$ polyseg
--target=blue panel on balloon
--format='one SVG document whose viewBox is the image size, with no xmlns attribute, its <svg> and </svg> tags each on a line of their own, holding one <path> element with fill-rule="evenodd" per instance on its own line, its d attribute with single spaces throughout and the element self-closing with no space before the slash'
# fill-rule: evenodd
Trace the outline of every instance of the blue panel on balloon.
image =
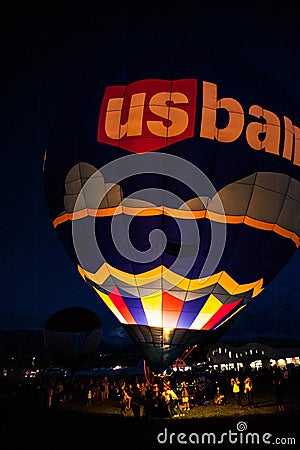
<svg viewBox="0 0 300 450">
<path fill-rule="evenodd" d="M 177 324 L 178 329 L 179 328 L 186 328 L 188 329 L 191 325 L 204 305 L 208 297 L 208 296 L 202 297 L 204 298 L 184 302 L 184 303 L 179 320 Z"/>
</svg>

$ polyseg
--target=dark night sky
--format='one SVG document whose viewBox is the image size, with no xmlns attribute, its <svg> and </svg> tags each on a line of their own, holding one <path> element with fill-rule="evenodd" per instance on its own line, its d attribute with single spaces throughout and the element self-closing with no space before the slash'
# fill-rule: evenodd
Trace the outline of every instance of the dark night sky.
<svg viewBox="0 0 300 450">
<path fill-rule="evenodd" d="M 64 92 L 77 82 L 88 82 L 88 74 L 95 68 L 144 51 L 167 48 L 190 49 L 207 48 L 236 55 L 268 73 L 300 103 L 300 6 L 292 6 L 290 2 L 264 1 L 245 3 L 241 12 L 238 2 L 211 2 L 214 6 L 193 8 L 193 2 L 180 2 L 177 6 L 167 2 L 151 3 L 151 10 L 141 2 L 139 7 L 128 2 L 110 2 L 111 6 L 92 7 L 88 1 L 54 9 L 43 2 L 35 10 L 12 7 L 0 17 L 1 87 L 0 103 L 1 123 L 1 253 L 0 325 L 4 330 L 41 328 L 50 314 L 65 307 L 76 305 L 86 306 L 97 313 L 104 323 L 104 332 L 106 336 L 118 329 L 118 322 L 81 280 L 52 228 L 43 189 L 42 162 L 52 124 Z M 299 250 L 265 291 L 244 310 L 228 333 L 233 336 L 238 334 L 250 340 L 260 336 L 297 339 L 298 335 L 298 320 L 300 308 L 300 255 Z"/>
</svg>

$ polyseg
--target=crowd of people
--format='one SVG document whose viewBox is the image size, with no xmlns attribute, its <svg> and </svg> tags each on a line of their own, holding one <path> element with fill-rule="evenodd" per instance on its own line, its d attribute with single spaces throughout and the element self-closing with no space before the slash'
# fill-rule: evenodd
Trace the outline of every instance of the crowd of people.
<svg viewBox="0 0 300 450">
<path fill-rule="evenodd" d="M 168 381 L 163 381 L 160 385 L 157 383 L 151 384 L 143 382 L 140 384 L 138 381 L 134 386 L 130 385 L 127 387 L 125 381 L 122 381 L 121 387 L 117 396 L 119 396 L 121 414 L 124 418 L 127 412 L 131 407 L 135 418 L 143 417 L 147 419 L 155 417 L 167 417 L 171 418 L 175 417 L 184 416 L 190 409 L 189 399 L 190 397 L 186 382 L 182 382 L 179 388 L 175 390 Z"/>
<path fill-rule="evenodd" d="M 28 380 L 18 380 L 13 382 L 7 377 L 1 379 L 0 402 L 23 404 L 25 406 L 35 404 L 49 408 L 54 408 L 69 402 L 76 402 L 85 407 L 90 407 L 111 399 L 119 409 L 122 418 L 128 416 L 131 410 L 135 418 L 174 417 L 181 417 L 187 414 L 195 406 L 205 406 L 209 404 L 224 405 L 232 402 L 238 407 L 247 406 L 252 409 L 258 405 L 255 399 L 256 388 L 263 378 L 272 384 L 275 402 L 280 412 L 285 412 L 285 393 L 289 385 L 289 372 L 276 368 L 272 368 L 262 376 L 257 370 L 249 373 L 207 371 L 203 373 L 180 373 L 168 378 L 160 378 L 149 381 L 144 375 L 99 376 L 95 377 L 85 376 L 78 377 L 74 376 L 58 377 L 41 376 Z"/>
</svg>

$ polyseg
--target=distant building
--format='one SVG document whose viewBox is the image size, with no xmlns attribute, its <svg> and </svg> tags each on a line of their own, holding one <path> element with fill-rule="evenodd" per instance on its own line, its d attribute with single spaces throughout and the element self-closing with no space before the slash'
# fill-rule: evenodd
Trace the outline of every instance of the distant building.
<svg viewBox="0 0 300 450">
<path fill-rule="evenodd" d="M 275 346 L 258 342 L 252 342 L 240 346 L 221 343 L 214 345 L 209 351 L 207 355 L 207 359 L 209 363 L 214 369 L 221 370 L 225 370 L 235 369 L 239 370 L 249 366 L 254 369 L 258 369 L 264 367 L 269 367 L 275 365 L 282 367 L 292 364 L 296 366 L 300 365 L 300 345 L 292 346 Z"/>
</svg>

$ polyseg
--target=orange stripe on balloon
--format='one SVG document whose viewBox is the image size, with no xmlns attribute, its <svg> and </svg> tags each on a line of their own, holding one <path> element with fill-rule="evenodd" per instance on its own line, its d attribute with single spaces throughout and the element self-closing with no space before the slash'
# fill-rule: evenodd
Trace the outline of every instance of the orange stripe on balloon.
<svg viewBox="0 0 300 450">
<path fill-rule="evenodd" d="M 243 223 L 246 216 L 242 215 L 232 216 L 224 214 L 217 213 L 215 212 L 206 210 L 205 218 L 215 222 L 222 223 L 238 224 Z"/>
<path fill-rule="evenodd" d="M 218 223 L 237 224 L 244 223 L 250 227 L 267 231 L 272 231 L 286 238 L 290 239 L 295 243 L 296 247 L 300 247 L 300 236 L 296 233 L 286 229 L 277 224 L 270 223 L 244 215 L 239 215 L 239 216 L 220 214 L 212 211 L 204 210 L 199 211 L 183 210 L 179 210 L 165 207 L 139 208 L 128 207 L 120 205 L 120 206 L 113 208 L 90 209 L 86 208 L 82 210 L 71 213 L 64 213 L 53 220 L 53 224 L 54 228 L 69 220 L 71 221 L 81 219 L 85 217 L 108 217 L 121 214 L 136 216 L 150 217 L 160 215 L 164 215 L 182 219 L 190 220 L 191 219 L 196 220 L 204 218 Z"/>
</svg>

